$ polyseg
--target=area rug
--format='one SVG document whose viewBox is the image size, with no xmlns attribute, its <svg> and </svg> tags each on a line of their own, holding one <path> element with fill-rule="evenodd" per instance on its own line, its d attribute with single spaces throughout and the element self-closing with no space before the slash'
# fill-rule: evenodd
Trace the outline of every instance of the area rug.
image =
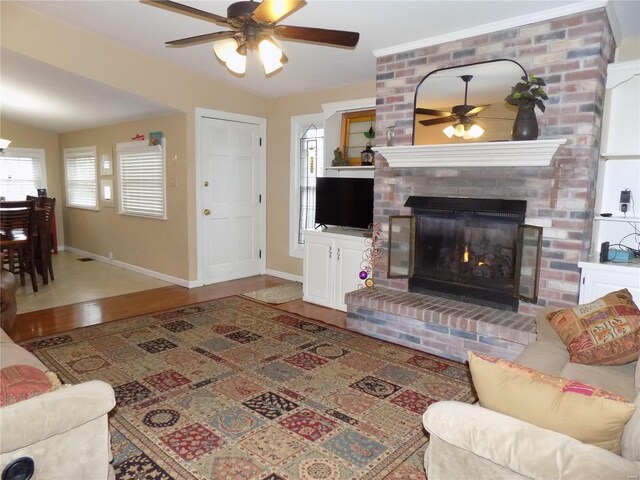
<svg viewBox="0 0 640 480">
<path fill-rule="evenodd" d="M 292 282 L 285 284 L 250 292 L 243 294 L 243 295 L 265 303 L 274 304 L 280 304 L 300 299 L 303 297 L 303 285 L 299 282 Z"/>
<path fill-rule="evenodd" d="M 237 296 L 81 329 L 22 343 L 69 384 L 95 379 L 105 380 L 115 388 L 117 406 L 109 417 L 117 480 L 150 479 L 275 480 L 282 479 L 323 480 L 425 479 L 421 456 L 428 439 L 421 424 L 421 415 L 432 402 L 447 399 L 474 402 L 467 368 L 461 364 L 322 324 L 242 297 Z"/>
</svg>

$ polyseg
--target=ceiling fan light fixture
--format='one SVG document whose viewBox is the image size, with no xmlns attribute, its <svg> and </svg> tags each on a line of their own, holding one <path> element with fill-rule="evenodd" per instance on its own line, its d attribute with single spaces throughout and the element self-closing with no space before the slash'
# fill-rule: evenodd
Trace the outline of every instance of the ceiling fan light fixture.
<svg viewBox="0 0 640 480">
<path fill-rule="evenodd" d="M 449 138 L 452 138 L 456 130 L 455 129 L 452 125 L 450 125 L 443 129 L 443 133 Z"/>
<path fill-rule="evenodd" d="M 4 139 L 0 138 L 0 152 L 3 153 L 4 153 L 4 149 L 9 147 L 8 146 L 11 144 L 11 140 Z"/>
<path fill-rule="evenodd" d="M 242 75 L 246 72 L 246 55 L 241 55 L 237 52 L 233 52 L 235 53 L 226 63 L 227 68 L 231 71 L 237 74 Z"/>
<path fill-rule="evenodd" d="M 225 63 L 235 54 L 237 54 L 236 50 L 238 49 L 238 42 L 233 38 L 226 38 L 221 40 L 215 41 L 213 44 L 213 49 L 215 54 L 219 60 Z"/>
<path fill-rule="evenodd" d="M 483 135 L 485 131 L 482 127 L 474 123 L 468 131 L 471 136 L 471 138 L 478 138 Z"/>
<path fill-rule="evenodd" d="M 260 41 L 258 47 L 259 55 L 265 70 L 265 74 L 269 75 L 283 66 L 282 60 L 284 55 L 281 49 L 269 38 L 265 36 Z"/>
</svg>

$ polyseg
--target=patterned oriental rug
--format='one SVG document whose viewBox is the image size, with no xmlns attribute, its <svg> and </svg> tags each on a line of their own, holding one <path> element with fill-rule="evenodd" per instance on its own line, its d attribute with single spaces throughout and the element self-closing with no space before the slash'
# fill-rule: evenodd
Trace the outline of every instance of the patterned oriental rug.
<svg viewBox="0 0 640 480">
<path fill-rule="evenodd" d="M 259 480 L 426 479 L 421 458 L 428 440 L 421 424 L 421 415 L 430 403 L 445 399 L 474 402 L 466 366 L 327 325 L 236 296 L 169 311 L 88 327 L 23 343 L 68 384 L 99 378 L 113 385 L 118 405 L 109 418 L 117 479 L 194 479 Z"/>
</svg>

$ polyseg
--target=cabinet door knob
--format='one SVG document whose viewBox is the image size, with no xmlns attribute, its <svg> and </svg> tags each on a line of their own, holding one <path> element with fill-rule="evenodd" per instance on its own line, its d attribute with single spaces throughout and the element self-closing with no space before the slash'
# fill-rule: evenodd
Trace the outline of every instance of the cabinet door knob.
<svg viewBox="0 0 640 480">
<path fill-rule="evenodd" d="M 211 211 L 208 209 L 204 209 L 204 212 L 203 212 L 205 216 L 207 216 L 211 214 Z"/>
<path fill-rule="evenodd" d="M 204 187 L 208 187 L 209 186 L 209 182 L 207 181 L 204 182 Z"/>
</svg>

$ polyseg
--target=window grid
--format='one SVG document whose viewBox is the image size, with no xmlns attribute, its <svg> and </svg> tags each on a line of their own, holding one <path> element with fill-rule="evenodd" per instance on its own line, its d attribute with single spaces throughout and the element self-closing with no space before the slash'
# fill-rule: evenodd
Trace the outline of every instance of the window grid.
<svg viewBox="0 0 640 480">
<path fill-rule="evenodd" d="M 12 148 L 10 149 L 5 149 L 4 154 L 0 156 L 0 197 L 4 197 L 6 201 L 15 201 L 24 200 L 27 195 L 37 196 L 37 188 L 46 188 L 45 158 L 43 149 Z"/>
<path fill-rule="evenodd" d="M 298 244 L 304 245 L 304 230 L 313 229 L 315 225 L 315 200 L 317 172 L 322 169 L 323 147 L 323 139 L 324 129 L 318 129 L 315 125 L 311 124 L 305 131 L 300 140 L 300 149 L 299 153 L 300 161 L 300 206 L 298 232 Z"/>
<path fill-rule="evenodd" d="M 121 214 L 166 219 L 164 149 L 160 146 L 142 146 L 127 144 L 118 144 L 118 159 L 120 190 L 120 200 L 119 205 Z"/>
<path fill-rule="evenodd" d="M 73 207 L 91 209 L 97 209 L 97 176 L 96 147 L 81 147 L 83 148 L 64 149 L 65 173 L 66 189 L 67 193 L 66 206 Z"/>
</svg>

